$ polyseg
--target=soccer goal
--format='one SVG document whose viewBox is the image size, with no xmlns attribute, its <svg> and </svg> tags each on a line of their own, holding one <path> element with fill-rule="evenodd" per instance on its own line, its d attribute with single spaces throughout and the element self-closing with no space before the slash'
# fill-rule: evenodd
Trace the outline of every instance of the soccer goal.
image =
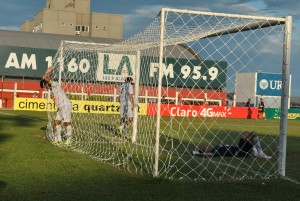
<svg viewBox="0 0 300 201">
<path fill-rule="evenodd" d="M 72 101 L 73 107 L 72 118 L 73 132 L 72 143 L 68 148 L 84 153 L 98 160 L 103 161 L 133 173 L 171 179 L 203 180 L 270 178 L 285 176 L 285 166 L 287 127 L 287 118 L 290 90 L 290 76 L 289 69 L 292 20 L 291 16 L 282 18 L 272 17 L 239 15 L 163 8 L 150 24 L 138 33 L 125 41 L 113 44 L 100 44 L 63 41 L 53 61 L 55 70 L 52 78 L 58 80 Z M 204 147 L 210 147 L 232 145 L 237 146 L 243 131 L 255 131 L 258 135 L 262 149 L 270 158 L 260 158 L 250 154 L 246 157 L 230 156 L 219 156 L 205 157 L 191 154 Z M 120 86 L 129 75 L 134 81 L 134 114 L 132 123 L 127 126 L 125 132 L 120 133 L 119 92 Z M 54 135 L 53 120 L 55 114 L 54 110 L 48 110 L 49 120 L 47 134 L 51 140 Z M 260 99 L 264 100 L 265 107 L 263 113 L 258 107 Z M 267 116 L 273 112 L 277 112 L 277 119 Z M 249 105 L 245 105 L 249 99 Z"/>
</svg>

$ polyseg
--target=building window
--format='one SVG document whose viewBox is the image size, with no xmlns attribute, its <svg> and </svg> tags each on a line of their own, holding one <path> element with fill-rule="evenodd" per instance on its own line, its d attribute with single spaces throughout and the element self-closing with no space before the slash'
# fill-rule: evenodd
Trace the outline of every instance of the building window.
<svg viewBox="0 0 300 201">
<path fill-rule="evenodd" d="M 89 32 L 89 26 L 82 26 L 81 29 L 82 32 Z"/>
<path fill-rule="evenodd" d="M 80 31 L 81 29 L 80 30 L 81 26 L 80 25 L 76 25 L 75 31 Z"/>
</svg>

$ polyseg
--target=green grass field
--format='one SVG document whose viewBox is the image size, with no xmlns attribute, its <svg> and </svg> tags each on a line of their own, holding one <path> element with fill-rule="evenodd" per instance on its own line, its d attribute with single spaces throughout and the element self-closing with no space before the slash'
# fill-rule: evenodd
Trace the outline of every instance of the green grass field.
<svg viewBox="0 0 300 201">
<path fill-rule="evenodd" d="M 300 185 L 285 179 L 227 181 L 219 182 L 215 181 L 203 182 L 182 181 L 165 179 L 159 179 L 133 174 L 115 167 L 109 163 L 105 163 L 95 160 L 84 154 L 54 146 L 46 140 L 34 138 L 33 135 L 44 135 L 47 118 L 47 114 L 43 112 L 22 112 L 6 110 L 0 110 L 1 127 L 0 132 L 0 200 L 105 200 L 173 200 L 278 200 L 298 200 L 300 196 Z M 300 121 L 288 121 L 288 133 L 287 156 L 286 176 L 295 181 L 300 181 L 300 156 L 300 135 L 299 131 Z M 252 121 L 232 120 L 243 127 L 264 126 L 268 128 L 272 126 L 279 126 L 278 121 Z M 224 125 L 224 129 L 229 129 L 231 125 Z"/>
</svg>

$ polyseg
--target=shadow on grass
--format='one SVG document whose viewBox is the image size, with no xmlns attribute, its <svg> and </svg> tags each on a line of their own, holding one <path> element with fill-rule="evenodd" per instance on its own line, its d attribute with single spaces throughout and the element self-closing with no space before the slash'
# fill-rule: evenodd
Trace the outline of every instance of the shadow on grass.
<svg viewBox="0 0 300 201">
<path fill-rule="evenodd" d="M 47 126 L 44 126 L 40 128 L 40 129 L 46 137 L 47 135 Z M 54 129 L 54 128 L 53 127 L 53 129 Z"/>
<path fill-rule="evenodd" d="M 117 129 L 115 129 L 115 127 L 111 125 L 107 124 L 101 123 L 101 127 L 102 127 L 109 132 L 115 135 L 116 136 L 121 137 L 121 135 Z"/>
<path fill-rule="evenodd" d="M 30 117 L 18 115 L 7 115 L 5 116 L 0 116 L 0 122 L 2 122 L 2 125 L 5 126 L 22 127 L 31 127 L 37 123 L 30 118 Z M 41 119 L 33 119 L 35 120 L 42 121 Z"/>
<path fill-rule="evenodd" d="M 0 142 L 2 142 L 6 141 L 11 138 L 14 137 L 15 134 L 19 134 L 17 133 L 18 128 L 30 128 L 35 127 L 37 120 L 38 122 L 42 122 L 46 121 L 44 119 L 37 116 L 32 115 L 30 115 L 35 113 L 28 113 L 28 115 L 21 114 L 20 112 L 12 111 L 6 111 L 0 113 L 1 130 L 0 130 Z M 2 132 L 3 131 L 10 130 L 12 127 L 14 131 L 16 131 L 6 134 Z M 43 130 L 43 127 L 40 129 Z"/>
<path fill-rule="evenodd" d="M 3 182 L 5 181 L 0 181 L 0 193 L 2 191 L 7 187 L 7 183 Z"/>
<path fill-rule="evenodd" d="M 0 137 L 0 142 L 2 142 L 12 137 L 8 135 L 5 135 L 1 134 Z"/>
</svg>

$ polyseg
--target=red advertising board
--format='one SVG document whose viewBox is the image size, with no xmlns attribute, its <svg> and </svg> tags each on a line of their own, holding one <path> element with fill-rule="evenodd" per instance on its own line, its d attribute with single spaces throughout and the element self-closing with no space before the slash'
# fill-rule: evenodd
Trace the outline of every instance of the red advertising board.
<svg viewBox="0 0 300 201">
<path fill-rule="evenodd" d="M 249 111 L 247 107 L 238 107 L 216 106 L 204 106 L 182 105 L 172 105 L 162 104 L 161 107 L 161 116 L 187 117 L 198 117 L 203 118 L 207 117 L 216 118 L 257 118 L 258 110 L 258 108 L 253 107 Z M 147 110 L 147 115 L 156 115 L 157 113 L 157 105 L 155 104 L 149 104 Z"/>
</svg>

